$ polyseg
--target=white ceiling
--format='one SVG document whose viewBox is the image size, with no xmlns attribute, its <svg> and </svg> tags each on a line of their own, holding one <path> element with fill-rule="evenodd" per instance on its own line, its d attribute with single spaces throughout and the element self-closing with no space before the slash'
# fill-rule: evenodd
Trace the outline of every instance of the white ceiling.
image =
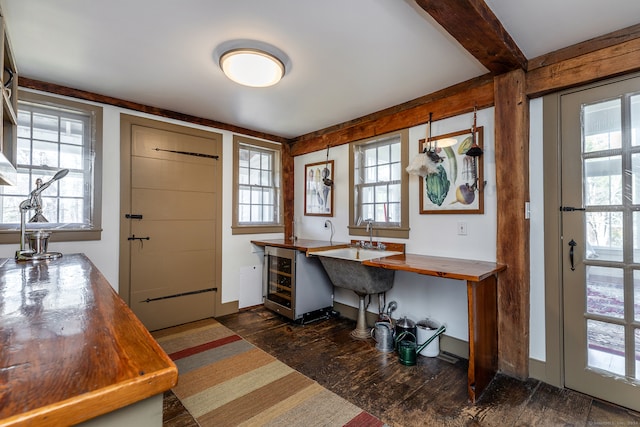
<svg viewBox="0 0 640 427">
<path fill-rule="evenodd" d="M 253 130 L 290 138 L 354 119 L 419 97 L 486 73 L 486 69 L 411 0 L 108 0 L 0 0 L 21 75 L 31 78 L 234 125 Z M 554 50 L 638 23 L 640 15 L 640 0 L 485 0 L 528 59 Z M 280 83 L 270 88 L 245 88 L 225 78 L 217 64 L 218 46 L 239 39 L 253 40 L 276 46 L 288 56 L 287 73 Z"/>
</svg>

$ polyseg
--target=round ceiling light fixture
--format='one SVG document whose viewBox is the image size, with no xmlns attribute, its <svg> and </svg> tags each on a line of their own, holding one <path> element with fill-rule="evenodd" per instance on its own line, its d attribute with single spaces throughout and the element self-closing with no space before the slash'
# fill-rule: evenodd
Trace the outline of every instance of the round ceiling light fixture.
<svg viewBox="0 0 640 427">
<path fill-rule="evenodd" d="M 227 51 L 220 56 L 220 67 L 228 78 L 237 83 L 251 87 L 266 87 L 274 85 L 280 81 L 285 73 L 285 65 L 280 59 L 273 55 L 260 49 L 250 48 L 235 48 Z"/>
</svg>

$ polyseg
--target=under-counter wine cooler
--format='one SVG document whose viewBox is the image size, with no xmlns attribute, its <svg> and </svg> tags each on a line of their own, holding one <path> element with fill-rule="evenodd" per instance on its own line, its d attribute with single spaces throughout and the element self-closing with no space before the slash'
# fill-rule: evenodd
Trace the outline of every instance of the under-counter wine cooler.
<svg viewBox="0 0 640 427">
<path fill-rule="evenodd" d="M 316 257 L 307 257 L 305 253 L 294 249 L 266 246 L 263 275 L 264 291 L 264 306 L 293 320 L 304 321 L 304 317 L 323 310 L 331 311 L 333 304 L 333 286 L 319 261 Z"/>
</svg>

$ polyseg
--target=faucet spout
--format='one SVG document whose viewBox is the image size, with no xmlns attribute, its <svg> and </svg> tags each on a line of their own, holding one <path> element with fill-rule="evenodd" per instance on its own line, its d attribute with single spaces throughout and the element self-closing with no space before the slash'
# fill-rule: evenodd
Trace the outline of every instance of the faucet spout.
<svg viewBox="0 0 640 427">
<path fill-rule="evenodd" d="M 369 232 L 369 248 L 373 248 L 372 236 L 373 230 L 373 220 L 371 219 L 366 219 L 366 231 Z"/>
</svg>

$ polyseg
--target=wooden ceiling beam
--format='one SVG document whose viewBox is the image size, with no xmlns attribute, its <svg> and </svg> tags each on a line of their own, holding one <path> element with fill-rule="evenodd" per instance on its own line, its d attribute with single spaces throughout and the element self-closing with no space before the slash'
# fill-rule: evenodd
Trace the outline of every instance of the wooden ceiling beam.
<svg viewBox="0 0 640 427">
<path fill-rule="evenodd" d="M 493 77 L 487 74 L 416 99 L 357 119 L 301 136 L 295 139 L 291 147 L 291 156 L 297 156 L 337 146 L 358 140 L 399 130 L 426 123 L 430 117 L 435 121 L 444 119 L 473 111 L 475 105 L 479 109 L 490 107 L 494 105 L 494 96 Z"/>
<path fill-rule="evenodd" d="M 415 0 L 417 4 L 430 15 L 453 37 L 484 66 L 494 75 L 498 75 L 518 69 L 527 70 L 527 59 L 495 15 L 483 0 Z"/>
</svg>

